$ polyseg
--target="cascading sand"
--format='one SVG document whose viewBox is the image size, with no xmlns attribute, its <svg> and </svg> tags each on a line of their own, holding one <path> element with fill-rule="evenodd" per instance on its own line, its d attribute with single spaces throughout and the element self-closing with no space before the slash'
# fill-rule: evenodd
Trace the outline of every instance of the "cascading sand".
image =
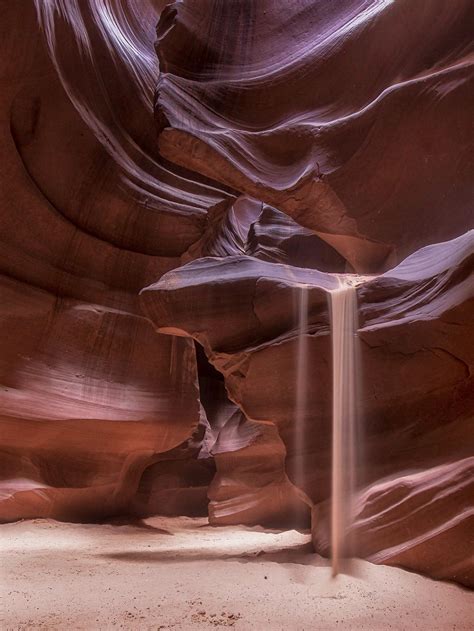
<svg viewBox="0 0 474 631">
<path fill-rule="evenodd" d="M 351 545 L 349 533 L 353 517 L 353 506 L 355 490 L 356 449 L 356 342 L 358 313 L 357 308 L 356 281 L 343 277 L 339 277 L 339 287 L 329 293 L 331 318 L 333 379 L 332 436 L 332 467 L 331 534 L 332 572 L 334 576 L 339 572 L 342 558 L 351 557 Z"/>
<path fill-rule="evenodd" d="M 305 464 L 304 460 L 305 446 L 304 442 L 307 408 L 308 386 L 308 289 L 307 285 L 300 285 L 298 289 L 298 334 L 297 355 L 296 378 L 295 424 L 295 443 L 294 447 L 295 455 L 294 484 L 300 489 L 304 489 L 305 483 L 304 476 Z"/>
</svg>

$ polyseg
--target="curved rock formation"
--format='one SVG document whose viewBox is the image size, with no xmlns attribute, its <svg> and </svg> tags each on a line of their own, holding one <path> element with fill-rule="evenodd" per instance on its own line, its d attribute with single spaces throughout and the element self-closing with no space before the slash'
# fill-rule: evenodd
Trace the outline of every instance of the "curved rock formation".
<svg viewBox="0 0 474 631">
<path fill-rule="evenodd" d="M 474 17 L 470 0 L 417 2 L 382 0 L 349 0 L 330 4 L 303 0 L 287 3 L 284 10 L 275 0 L 225 2 L 221 0 L 188 0 L 169 5 L 161 15 L 156 46 L 161 70 L 156 102 L 161 153 L 175 162 L 212 177 L 288 213 L 336 248 L 358 272 L 385 269 L 424 245 L 456 236 L 472 226 L 472 155 L 470 151 L 472 96 L 472 40 L 469 26 Z"/>
<path fill-rule="evenodd" d="M 331 378 L 329 292 L 338 286 L 340 273 L 371 273 L 358 281 L 361 390 L 359 416 L 364 420 L 364 454 L 358 474 L 361 485 L 354 530 L 358 554 L 377 562 L 395 564 L 473 585 L 467 535 L 472 527 L 473 296 L 472 125 L 472 1 L 355 0 L 277 2 L 273 0 L 112 0 L 17 0 L 5 4 L 0 106 L 2 173 L 0 228 L 0 430 L 0 520 L 40 517 L 85 521 L 126 514 L 208 514 L 212 524 L 310 525 L 317 550 L 328 554 L 331 424 Z M 300 438 L 296 439 L 296 386 L 298 338 L 307 346 L 310 385 Z M 299 332 L 299 295 L 304 286 L 308 297 L 308 331 Z"/>
<path fill-rule="evenodd" d="M 330 494 L 331 403 L 328 292 L 337 287 L 336 275 L 260 261 L 246 256 L 200 259 L 168 273 L 156 284 L 142 290 L 142 305 L 160 331 L 193 337 L 203 345 L 211 362 L 224 375 L 229 396 L 253 422 L 275 423 L 287 450 L 286 472 L 304 469 L 304 491 L 316 505 L 326 501 Z M 382 276 L 367 279 L 357 288 L 360 316 L 360 369 L 363 381 L 359 396 L 363 428 L 363 456 L 359 461 L 359 477 L 369 487 L 361 511 L 370 511 L 371 494 L 377 492 L 376 482 L 390 477 L 389 493 L 393 493 L 408 471 L 433 468 L 433 478 L 421 473 L 414 475 L 414 486 L 428 477 L 429 483 L 440 494 L 450 472 L 438 484 L 435 467 L 451 465 L 454 471 L 459 460 L 471 457 L 474 446 L 472 431 L 474 346 L 471 339 L 474 299 L 473 281 L 474 235 L 472 231 L 457 239 L 422 249 Z M 360 526 L 366 541 L 381 541 L 376 555 L 368 543 L 360 554 L 431 572 L 437 576 L 469 581 L 470 558 L 458 576 L 451 572 L 449 563 L 442 569 L 439 561 L 431 563 L 430 550 L 437 550 L 435 537 L 442 537 L 455 549 L 459 532 L 467 532 L 473 515 L 454 499 L 451 508 L 459 528 L 451 529 L 450 520 L 439 517 L 438 529 L 431 536 L 430 520 L 421 510 L 409 515 L 416 527 L 404 531 L 400 544 L 404 552 L 415 547 L 421 528 L 426 538 L 422 561 L 416 553 L 391 556 L 389 549 L 395 544 L 389 530 L 386 538 L 374 538 L 379 528 L 375 515 Z M 308 324 L 307 339 L 311 380 L 304 429 L 304 452 L 295 451 L 296 370 L 298 335 L 294 307 L 301 284 L 308 288 Z M 315 533 L 324 527 L 324 511 L 316 509 Z M 239 521 L 241 508 L 236 500 L 231 507 Z M 315 537 L 318 550 L 327 553 L 327 544 L 321 545 Z M 435 501 L 426 511 L 438 511 Z"/>
<path fill-rule="evenodd" d="M 472 588 L 474 584 L 474 567 L 472 551 L 472 533 L 474 525 L 474 510 L 472 504 L 474 488 L 474 460 L 473 457 L 412 473 L 388 479 L 369 487 L 358 497 L 355 521 L 351 535 L 355 554 L 376 563 L 400 566 L 427 573 L 436 578 L 454 580 Z M 313 509 L 313 540 L 318 550 L 326 554 L 330 553 L 328 525 L 328 503 L 323 503 Z"/>
<path fill-rule="evenodd" d="M 136 453 L 143 469 L 147 466 L 138 453 L 162 454 L 188 442 L 200 423 L 197 377 L 193 343 L 156 335 L 140 311 L 137 296 L 142 287 L 181 262 L 179 257 L 202 232 L 207 209 L 229 197 L 225 191 L 167 165 L 159 156 L 153 140 L 153 91 L 158 69 L 152 48 L 157 12 L 150 6 L 144 15 L 138 3 L 116 4 L 105 13 L 96 2 L 36 2 L 21 0 L 3 6 L 4 43 L 7 53 L 2 55 L 1 138 L 3 171 L 0 228 L 1 299 L 0 304 L 1 337 L 0 368 L 1 381 L 2 485 L 9 504 L 1 503 L 0 513 L 4 519 L 46 515 L 71 519 L 73 513 L 94 519 L 107 512 L 98 500 L 102 488 L 107 495 L 124 472 L 130 454 Z M 77 505 L 70 511 L 68 488 Z M 207 500 L 200 505 L 205 512 Z"/>
</svg>

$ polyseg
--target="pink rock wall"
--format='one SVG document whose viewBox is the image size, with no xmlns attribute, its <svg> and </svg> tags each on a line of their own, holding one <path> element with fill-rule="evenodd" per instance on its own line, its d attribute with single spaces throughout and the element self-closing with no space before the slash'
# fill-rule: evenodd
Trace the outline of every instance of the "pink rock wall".
<svg viewBox="0 0 474 631">
<path fill-rule="evenodd" d="M 336 283 L 334 273 L 355 272 L 373 274 L 358 289 L 360 320 L 360 415 L 364 428 L 364 456 L 355 529 L 358 554 L 375 562 L 399 564 L 438 577 L 473 584 L 469 534 L 472 524 L 473 303 L 472 58 L 472 2 L 347 0 L 330 3 L 296 0 L 282 4 L 273 0 L 186 0 L 174 3 L 126 0 L 18 0 L 5 4 L 0 106 L 2 173 L 0 228 L 0 379 L 0 518 L 5 521 L 38 516 L 84 521 L 124 514 L 208 514 L 212 524 L 311 525 L 316 549 L 328 555 L 331 380 L 330 331 L 327 296 Z M 308 334 L 311 385 L 302 454 L 295 440 L 297 286 L 309 285 Z M 294 486 L 293 471 L 298 464 L 306 475 L 301 489 Z"/>
<path fill-rule="evenodd" d="M 226 193 L 163 165 L 153 139 L 153 98 L 155 59 L 152 48 L 155 13 L 149 8 L 143 19 L 135 6 L 115 6 L 118 32 L 111 31 L 111 19 L 90 3 L 47 3 L 23 0 L 5 5 L 2 65 L 1 129 L 3 174 L 1 208 L 1 348 L 0 352 L 3 498 L 1 513 L 3 519 L 44 516 L 68 519 L 91 518 L 128 509 L 144 468 L 180 445 L 185 445 L 198 430 L 200 419 L 194 345 L 189 341 L 157 335 L 140 310 L 137 297 L 141 288 L 178 264 L 183 251 L 201 235 L 207 208 L 228 197 Z M 133 459 L 137 466 L 126 501 L 120 492 L 117 507 L 102 505 L 96 494 L 108 497 Z M 131 46 L 137 37 L 150 51 L 144 60 Z M 118 48 L 119 35 L 129 38 L 124 49 Z M 206 510 L 205 482 L 202 510 Z"/>
</svg>

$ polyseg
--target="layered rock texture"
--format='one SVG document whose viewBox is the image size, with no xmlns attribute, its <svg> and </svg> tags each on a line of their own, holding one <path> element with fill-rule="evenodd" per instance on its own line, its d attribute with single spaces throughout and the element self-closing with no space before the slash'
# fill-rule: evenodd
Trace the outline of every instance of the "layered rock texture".
<svg viewBox="0 0 474 631">
<path fill-rule="evenodd" d="M 409 0 L 343 0 L 331 3 L 297 0 L 285 4 L 284 11 L 277 0 L 223 2 L 219 0 L 192 0 L 170 4 L 161 15 L 156 46 L 161 68 L 156 101 L 162 154 L 279 208 L 332 244 L 357 271 L 381 271 L 425 244 L 453 237 L 472 225 L 472 189 L 471 114 L 473 89 L 471 27 L 474 9 L 470 0 L 424 0 L 414 3 Z"/>
<path fill-rule="evenodd" d="M 1 120 L 3 163 L 1 230 L 1 392 L 3 519 L 44 516 L 66 519 L 93 519 L 128 510 L 139 489 L 139 503 L 156 507 L 161 494 L 180 488 L 206 511 L 206 490 L 214 471 L 201 464 L 191 476 L 183 463 L 198 451 L 204 428 L 200 412 L 195 351 L 192 341 L 157 335 L 137 304 L 140 289 L 180 263 L 180 257 L 203 233 L 207 210 L 230 196 L 221 188 L 170 166 L 159 156 L 154 137 L 152 99 L 158 69 L 153 44 L 157 10 L 139 3 L 116 3 L 108 8 L 101 3 L 21 1 L 3 4 L 3 33 Z M 157 476 L 146 475 L 142 485 L 142 473 L 152 464 Z M 189 476 L 200 490 L 190 494 Z"/>
<path fill-rule="evenodd" d="M 456 239 L 422 249 L 385 274 L 364 281 L 357 289 L 360 315 L 358 372 L 362 379 L 357 392 L 361 430 L 358 477 L 362 484 L 354 527 L 358 553 L 367 558 L 428 570 L 435 576 L 472 583 L 472 512 L 473 480 L 472 474 L 474 386 L 473 380 L 474 346 L 471 335 L 474 313 L 472 270 L 474 243 L 472 231 Z M 212 363 L 224 375 L 228 393 L 250 419 L 265 428 L 269 420 L 276 424 L 287 451 L 286 468 L 289 474 L 303 469 L 304 491 L 315 505 L 313 524 L 315 545 L 320 552 L 328 554 L 328 505 L 331 489 L 331 354 L 328 293 L 337 287 L 337 275 L 265 262 L 239 255 L 225 258 L 202 258 L 171 272 L 142 292 L 143 307 L 160 329 L 191 336 L 202 344 Z M 302 284 L 308 290 L 308 328 L 306 332 L 310 373 L 302 439 L 297 440 L 295 420 L 299 334 L 295 309 Z M 441 540 L 446 547 L 440 558 Z M 444 558 L 449 546 L 449 565 Z M 221 310 L 229 314 L 224 321 Z"/>
<path fill-rule="evenodd" d="M 86 522 L 126 514 L 208 514 L 211 524 L 311 525 L 316 551 L 329 555 L 331 442 L 331 319 L 327 300 L 342 274 L 357 274 L 359 314 L 358 409 L 361 431 L 356 512 L 352 533 L 358 556 L 473 585 L 474 332 L 473 133 L 473 53 L 469 28 L 474 18 L 471 0 L 358 0 L 277 2 L 273 0 L 184 0 L 172 3 L 132 0 L 18 0 L 4 5 L 0 135 L 2 139 L 0 398 L 1 449 L 0 518 L 5 521 L 42 516 Z M 309 373 L 302 436 L 295 435 L 301 287 L 308 296 L 305 337 Z"/>
</svg>

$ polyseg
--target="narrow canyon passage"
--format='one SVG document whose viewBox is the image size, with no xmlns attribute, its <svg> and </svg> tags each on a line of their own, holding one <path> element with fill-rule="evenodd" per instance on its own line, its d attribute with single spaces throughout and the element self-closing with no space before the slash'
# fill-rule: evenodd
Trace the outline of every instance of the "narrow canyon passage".
<svg viewBox="0 0 474 631">
<path fill-rule="evenodd" d="M 474 86 L 474 0 L 5 0 L 1 3 L 0 118 L 0 541 L 3 548 L 0 582 L 6 631 L 134 629 L 188 631 L 232 626 L 241 631 L 473 630 L 474 548 L 474 139 L 472 121 Z"/>
</svg>

